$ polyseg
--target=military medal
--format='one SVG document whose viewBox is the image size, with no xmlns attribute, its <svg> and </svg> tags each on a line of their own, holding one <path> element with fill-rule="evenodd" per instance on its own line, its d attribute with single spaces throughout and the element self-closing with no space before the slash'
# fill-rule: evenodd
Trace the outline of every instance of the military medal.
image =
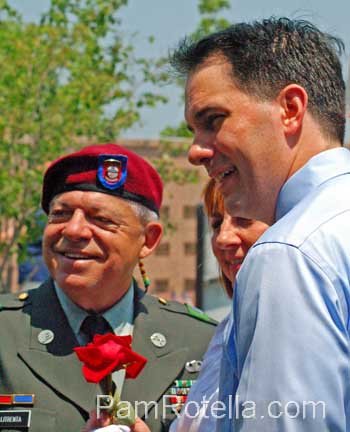
<svg viewBox="0 0 350 432">
<path fill-rule="evenodd" d="M 192 386 L 197 380 L 175 380 L 174 386 L 169 389 L 169 393 L 168 397 L 171 404 L 172 411 L 179 413 L 182 408 L 186 402 L 189 393 Z"/>
</svg>

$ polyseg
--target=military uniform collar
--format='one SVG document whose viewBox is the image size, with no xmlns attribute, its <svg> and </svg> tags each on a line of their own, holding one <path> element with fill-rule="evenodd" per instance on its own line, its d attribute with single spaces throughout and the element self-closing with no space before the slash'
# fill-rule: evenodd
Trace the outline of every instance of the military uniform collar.
<svg viewBox="0 0 350 432">
<path fill-rule="evenodd" d="M 117 334 L 125 334 L 125 326 L 128 330 L 126 333 L 130 334 L 132 330 L 131 327 L 133 323 L 134 309 L 134 305 L 133 301 L 134 297 L 134 283 L 132 282 L 129 289 L 120 301 L 119 301 L 109 309 L 103 313 L 104 318 L 105 318 Z M 74 334 L 79 342 L 82 342 L 80 332 L 81 324 L 88 314 L 88 312 L 75 304 L 59 287 L 56 282 L 54 282 L 55 290 L 60 304 L 67 318 L 69 324 L 72 329 Z"/>
</svg>

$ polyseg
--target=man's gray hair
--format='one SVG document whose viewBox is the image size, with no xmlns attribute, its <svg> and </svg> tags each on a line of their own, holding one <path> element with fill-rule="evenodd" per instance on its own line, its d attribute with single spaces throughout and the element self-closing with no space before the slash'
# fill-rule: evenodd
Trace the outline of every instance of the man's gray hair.
<svg viewBox="0 0 350 432">
<path fill-rule="evenodd" d="M 153 221 L 157 221 L 159 218 L 156 212 L 153 211 L 149 209 L 143 205 L 134 201 L 129 200 L 125 200 L 130 206 L 132 208 L 136 215 L 140 220 L 140 221 L 144 226 L 148 223 Z"/>
</svg>

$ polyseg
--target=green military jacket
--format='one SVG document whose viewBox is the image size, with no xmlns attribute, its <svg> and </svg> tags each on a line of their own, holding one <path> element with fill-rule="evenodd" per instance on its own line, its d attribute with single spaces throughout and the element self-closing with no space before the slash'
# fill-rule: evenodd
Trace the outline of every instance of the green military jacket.
<svg viewBox="0 0 350 432">
<path fill-rule="evenodd" d="M 30 410 L 31 420 L 29 431 L 40 432 L 80 432 L 88 417 L 88 413 L 95 408 L 96 394 L 102 394 L 98 385 L 87 383 L 83 377 L 81 369 L 82 365 L 72 350 L 78 344 L 57 298 L 51 278 L 38 288 L 21 295 L 8 294 L 0 296 L 0 396 L 12 394 L 35 394 L 35 399 L 33 405 L 10 405 L 0 404 L 0 421 L 5 419 L 8 410 Z M 175 380 L 195 380 L 199 372 L 191 370 L 186 363 L 195 360 L 201 360 L 215 328 L 215 323 L 202 314 L 194 311 L 179 303 L 163 301 L 145 293 L 137 287 L 134 302 L 135 308 L 133 339 L 132 348 L 149 360 L 141 374 L 134 380 L 126 380 L 123 387 L 122 399 L 133 403 L 137 401 L 154 401 L 158 404 L 138 404 L 138 415 L 146 421 L 152 432 L 166 431 L 174 416 L 173 410 L 162 405 L 170 405 L 169 399 L 162 398 L 171 392 Z M 43 330 L 51 330 L 55 338 L 49 343 L 38 342 Z M 151 338 L 156 332 L 165 337 L 167 342 L 155 345 Z M 18 429 L 11 427 L 2 428 L 0 422 L 0 431 L 13 431 Z"/>
</svg>

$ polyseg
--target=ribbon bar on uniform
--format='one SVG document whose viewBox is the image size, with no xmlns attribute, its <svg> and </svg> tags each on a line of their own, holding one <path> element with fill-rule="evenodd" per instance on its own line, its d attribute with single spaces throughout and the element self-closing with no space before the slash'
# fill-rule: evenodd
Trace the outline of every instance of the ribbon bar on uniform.
<svg viewBox="0 0 350 432">
<path fill-rule="evenodd" d="M 35 395 L 33 394 L 0 394 L 0 405 L 33 405 L 34 403 Z"/>
</svg>

